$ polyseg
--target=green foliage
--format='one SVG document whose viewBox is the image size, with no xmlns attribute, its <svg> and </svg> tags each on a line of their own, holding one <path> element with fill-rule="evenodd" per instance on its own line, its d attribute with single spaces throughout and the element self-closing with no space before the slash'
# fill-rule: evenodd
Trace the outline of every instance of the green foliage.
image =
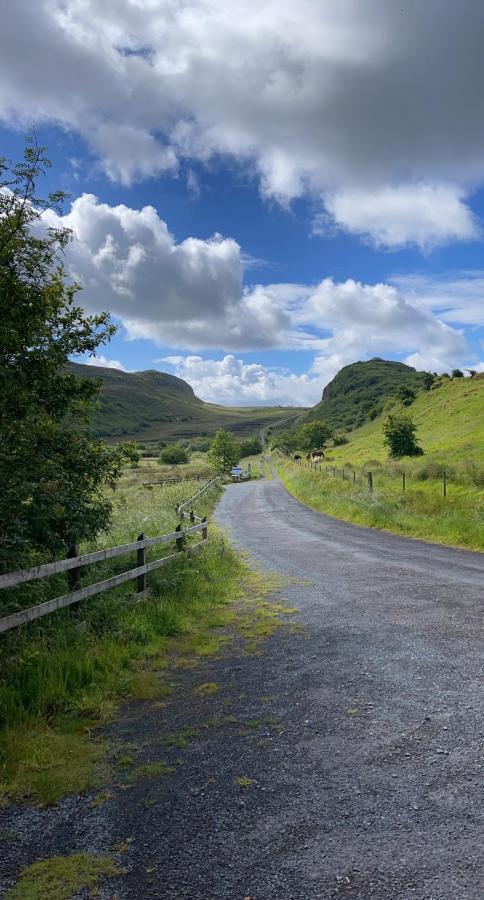
<svg viewBox="0 0 484 900">
<path fill-rule="evenodd" d="M 222 429 L 217 432 L 208 452 L 208 458 L 210 467 L 216 472 L 223 473 L 227 472 L 240 461 L 240 448 L 238 443 L 235 438 L 231 433 Z"/>
<path fill-rule="evenodd" d="M 132 468 L 138 468 L 140 461 L 142 453 L 141 447 L 134 441 L 125 441 L 121 446 L 126 460 Z"/>
<path fill-rule="evenodd" d="M 297 447 L 302 450 L 309 451 L 315 449 L 322 449 L 326 443 L 332 437 L 332 429 L 327 423 L 320 421 L 314 421 L 305 423 L 296 430 L 295 440 Z"/>
<path fill-rule="evenodd" d="M 344 434 L 334 434 L 333 437 L 333 445 L 336 447 L 345 445 L 349 443 L 348 437 Z"/>
<path fill-rule="evenodd" d="M 405 385 L 401 385 L 397 392 L 396 396 L 403 406 L 406 407 L 410 406 L 416 398 L 416 392 L 412 389 Z"/>
<path fill-rule="evenodd" d="M 464 374 L 460 369 L 456 368 L 452 370 L 452 378 L 463 378 L 464 376 Z"/>
<path fill-rule="evenodd" d="M 394 396 L 400 386 L 405 386 L 417 392 L 423 387 L 427 373 L 418 372 L 414 369 L 402 363 L 375 358 L 366 362 L 358 362 L 342 368 L 335 377 L 324 389 L 322 399 L 304 418 L 311 420 L 320 418 L 331 427 L 345 430 L 362 425 L 370 416 L 375 408 L 380 412 L 385 401 Z"/>
<path fill-rule="evenodd" d="M 383 425 L 384 443 L 389 448 L 389 455 L 393 458 L 399 458 L 405 456 L 417 456 L 422 455 L 423 451 L 417 442 L 415 437 L 417 429 L 415 425 L 408 415 L 401 413 L 397 413 L 388 415 Z"/>
<path fill-rule="evenodd" d="M 250 456 L 256 456 L 262 452 L 262 443 L 258 437 L 253 437 L 240 442 L 239 449 L 240 454 L 240 458 L 244 458 Z"/>
<path fill-rule="evenodd" d="M 185 449 L 178 444 L 171 444 L 160 452 L 160 461 L 161 463 L 173 465 L 184 464 L 188 462 L 188 455 Z"/>
<path fill-rule="evenodd" d="M 425 391 L 430 390 L 434 383 L 436 379 L 436 374 L 429 372 L 423 372 L 423 381 L 422 385 Z"/>
<path fill-rule="evenodd" d="M 50 165 L 42 149 L 32 140 L 25 151 L 24 162 L 10 169 L 5 160 L 0 160 L 0 316 L 2 324 L 0 340 L 0 475 L 2 486 L 0 498 L 0 569 L 6 570 L 64 550 L 67 545 L 92 536 L 109 525 L 111 505 L 104 488 L 114 487 L 119 477 L 124 456 L 122 451 L 110 449 L 73 426 L 73 420 L 86 419 L 92 402 L 98 391 L 98 383 L 90 379 L 77 379 L 66 368 L 69 355 L 95 351 L 98 346 L 108 340 L 115 330 L 106 313 L 88 317 L 74 302 L 77 285 L 66 285 L 62 261 L 62 253 L 70 237 L 67 230 L 44 229 L 40 222 L 41 213 L 49 208 L 58 209 L 64 195 L 59 192 L 51 194 L 46 201 L 36 196 L 36 181 Z"/>
</svg>

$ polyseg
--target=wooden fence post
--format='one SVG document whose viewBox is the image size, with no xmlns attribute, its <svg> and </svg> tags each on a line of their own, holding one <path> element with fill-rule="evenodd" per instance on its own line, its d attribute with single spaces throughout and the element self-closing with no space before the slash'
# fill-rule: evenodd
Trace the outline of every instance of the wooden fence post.
<svg viewBox="0 0 484 900">
<path fill-rule="evenodd" d="M 336 477 L 336 467 L 333 467 L 333 477 Z"/>
<path fill-rule="evenodd" d="M 208 529 L 206 516 L 205 515 L 202 519 L 202 532 L 201 530 L 202 536 L 202 540 L 206 540 L 208 537 Z"/>
<path fill-rule="evenodd" d="M 368 487 L 369 493 L 373 493 L 373 480 L 372 473 L 370 472 L 367 473 L 368 481 Z"/>
<path fill-rule="evenodd" d="M 140 574 L 137 579 L 137 592 L 141 593 L 146 591 L 146 573 Z M 137 549 L 137 567 L 145 565 L 146 561 L 146 552 L 145 547 Z M 141 533 L 136 540 L 143 541 L 145 537 L 144 533 Z"/>
<path fill-rule="evenodd" d="M 195 515 L 193 509 L 190 512 L 190 521 L 191 525 L 193 525 L 195 521 Z"/>
<path fill-rule="evenodd" d="M 353 474 L 353 483 L 357 482 L 356 481 L 356 472 L 354 469 Z"/>
<path fill-rule="evenodd" d="M 175 539 L 176 546 L 176 550 L 179 552 L 183 551 L 184 547 L 183 548 L 184 540 L 184 536 L 182 533 L 181 536 Z M 182 526 L 180 522 L 176 527 L 175 531 L 177 532 L 181 532 L 182 530 Z"/>
<path fill-rule="evenodd" d="M 406 474 L 404 471 L 402 474 L 402 492 L 405 493 L 406 491 Z"/>
<path fill-rule="evenodd" d="M 80 589 L 80 568 L 76 567 L 68 570 L 68 585 L 70 591 L 74 591 Z M 76 544 L 71 544 L 68 549 L 67 558 L 71 559 L 79 556 L 79 546 Z"/>
<path fill-rule="evenodd" d="M 343 466 L 342 473 L 342 479 L 345 480 L 345 470 Z"/>
<path fill-rule="evenodd" d="M 447 495 L 447 478 L 446 471 L 444 471 L 443 474 L 443 496 L 446 497 Z"/>
</svg>

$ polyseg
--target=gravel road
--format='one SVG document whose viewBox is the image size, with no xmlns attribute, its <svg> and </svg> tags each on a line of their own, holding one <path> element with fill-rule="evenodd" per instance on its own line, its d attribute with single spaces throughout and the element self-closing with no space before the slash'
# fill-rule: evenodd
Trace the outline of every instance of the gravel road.
<svg viewBox="0 0 484 900">
<path fill-rule="evenodd" d="M 484 555 L 444 548 L 342 523 L 301 506 L 275 478 L 228 486 L 215 514 L 238 548 L 249 552 L 256 566 L 286 576 L 285 599 L 299 611 L 297 618 L 304 629 L 281 628 L 267 640 L 262 655 L 250 656 L 236 650 L 179 675 L 177 698 L 165 708 L 135 703 L 111 732 L 112 740 L 140 741 L 152 751 L 161 732 L 195 727 L 187 749 L 173 751 L 182 757 L 180 767 L 172 778 L 141 780 L 129 791 L 112 788 L 112 797 L 98 808 L 85 798 L 66 799 L 56 810 L 13 809 L 0 816 L 0 828 L 13 829 L 19 839 L 7 847 L 0 868 L 6 886 L 21 864 L 49 854 L 87 849 L 98 853 L 125 840 L 127 875 L 101 887 L 98 897 L 183 900 L 327 900 L 346 897 L 385 900 L 476 900 L 483 897 L 482 696 L 483 647 L 481 625 L 484 576 Z M 222 689 L 212 697 L 194 699 L 199 681 L 220 683 Z M 228 711 L 226 724 L 196 730 L 197 722 L 221 720 Z"/>
</svg>

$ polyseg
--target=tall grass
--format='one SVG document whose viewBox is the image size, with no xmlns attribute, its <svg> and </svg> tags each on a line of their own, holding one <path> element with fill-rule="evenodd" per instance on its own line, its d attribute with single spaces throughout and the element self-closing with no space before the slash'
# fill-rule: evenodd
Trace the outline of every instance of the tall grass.
<svg viewBox="0 0 484 900">
<path fill-rule="evenodd" d="M 0 642 L 0 776 L 4 794 L 25 792 L 50 801 L 73 783 L 76 790 L 89 783 L 73 759 L 72 742 L 84 760 L 99 753 L 85 745 L 86 728 L 109 718 L 121 700 L 128 695 L 155 696 L 162 688 L 160 677 L 150 677 L 150 668 L 163 669 L 173 638 L 178 635 L 203 635 L 205 629 L 224 621 L 224 607 L 237 596 L 244 565 L 213 527 L 209 544 L 198 555 L 180 560 L 148 575 L 149 598 L 134 603 L 134 585 L 129 583 L 4 635 Z M 139 469 L 126 471 L 117 494 L 112 529 L 95 546 L 109 546 L 134 540 L 141 531 L 153 536 L 173 529 L 177 521 L 174 505 L 194 493 L 201 485 L 195 481 L 173 486 L 142 488 L 150 467 L 145 464 Z M 120 559 L 90 567 L 89 580 L 98 580 L 119 569 Z M 200 515 L 209 513 L 221 488 L 214 487 L 198 501 L 196 508 Z M 24 590 L 24 606 L 37 601 L 38 589 L 34 593 Z M 50 580 L 50 591 L 58 591 L 63 575 Z M 52 747 L 57 760 L 50 773 L 48 761 Z M 129 557 L 121 559 L 121 570 L 129 567 Z M 64 773 L 64 785 L 58 785 L 59 771 Z M 62 748 L 66 751 L 63 769 Z"/>
<path fill-rule="evenodd" d="M 423 539 L 476 550 L 484 550 L 484 490 L 482 481 L 483 469 L 473 461 L 448 462 L 431 460 L 390 462 L 386 463 L 373 459 L 356 468 L 348 461 L 337 469 L 335 477 L 331 468 L 316 472 L 279 458 L 276 462 L 279 473 L 288 490 L 304 503 L 320 511 L 351 522 Z M 372 471 L 374 492 L 368 492 L 367 472 Z M 443 496 L 443 470 L 448 474 L 447 497 Z M 402 473 L 406 473 L 406 490 L 403 494 Z M 347 478 L 341 477 L 344 467 Z M 357 478 L 353 482 L 353 471 Z"/>
</svg>

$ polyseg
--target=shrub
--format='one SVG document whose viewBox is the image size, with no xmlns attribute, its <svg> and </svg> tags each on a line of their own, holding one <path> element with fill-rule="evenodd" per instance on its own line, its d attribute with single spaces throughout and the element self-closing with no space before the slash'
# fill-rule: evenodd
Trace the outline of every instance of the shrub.
<svg viewBox="0 0 484 900">
<path fill-rule="evenodd" d="M 176 444 L 172 444 L 161 451 L 160 456 L 160 462 L 164 464 L 176 465 L 186 463 L 188 462 L 188 455 L 184 448 Z"/>
<path fill-rule="evenodd" d="M 338 446 L 342 446 L 349 443 L 349 441 L 345 434 L 335 434 L 333 437 L 333 443 L 335 447 Z"/>
<path fill-rule="evenodd" d="M 254 437 L 241 441 L 239 446 L 240 452 L 240 458 L 256 455 L 262 452 L 262 445 L 260 439 L 256 437 Z"/>
<path fill-rule="evenodd" d="M 463 378 L 464 376 L 463 372 L 460 369 L 456 368 L 452 370 L 452 378 Z"/>
<path fill-rule="evenodd" d="M 417 428 L 408 415 L 402 413 L 400 414 L 389 414 L 383 425 L 384 439 L 384 444 L 388 447 L 390 457 L 395 458 L 399 458 L 405 456 L 421 456 L 423 452 L 417 441 L 415 436 Z"/>
</svg>

